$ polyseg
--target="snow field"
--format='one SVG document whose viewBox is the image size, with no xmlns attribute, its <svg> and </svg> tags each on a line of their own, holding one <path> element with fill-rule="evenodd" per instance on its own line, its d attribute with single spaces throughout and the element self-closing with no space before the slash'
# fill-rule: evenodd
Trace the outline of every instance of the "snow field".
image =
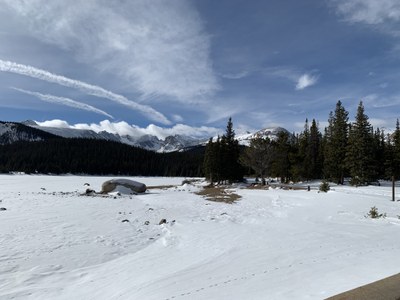
<svg viewBox="0 0 400 300">
<path fill-rule="evenodd" d="M 390 202 L 391 187 L 335 187 L 328 193 L 299 191 L 235 189 L 235 193 L 242 196 L 241 200 L 233 204 L 210 202 L 195 194 L 200 187 L 186 184 L 181 186 L 182 178 L 131 178 L 148 186 L 177 185 L 177 187 L 152 189 L 142 195 L 101 197 L 79 196 L 85 190 L 84 183 L 90 183 L 90 187 L 98 191 L 102 182 L 111 178 L 68 176 L 17 176 L 1 175 L 0 180 L 0 207 L 6 207 L 7 211 L 0 211 L 0 299 L 288 299 L 322 299 L 355 287 L 395 274 L 399 272 L 400 238 L 400 202 Z M 374 220 L 364 217 L 373 205 L 382 213 L 387 212 L 387 218 Z M 167 220 L 167 224 L 157 225 L 162 218 Z"/>
</svg>

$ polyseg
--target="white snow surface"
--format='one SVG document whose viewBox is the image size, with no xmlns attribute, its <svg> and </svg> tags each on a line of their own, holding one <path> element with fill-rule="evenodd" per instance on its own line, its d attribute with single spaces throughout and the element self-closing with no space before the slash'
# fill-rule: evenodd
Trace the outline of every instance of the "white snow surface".
<svg viewBox="0 0 400 300">
<path fill-rule="evenodd" d="M 253 190 L 236 187 L 231 190 L 243 197 L 234 204 L 211 202 L 195 194 L 202 187 L 189 184 L 181 185 L 183 178 L 129 178 L 144 183 L 148 186 L 178 185 L 174 187 L 152 189 L 143 194 L 132 196 L 81 196 L 86 184 L 98 191 L 107 177 L 0 175 L 0 206 L 7 210 L 0 210 L 0 299 L 155 299 L 159 300 L 188 299 L 322 299 L 400 272 L 400 202 L 390 202 L 391 190 L 389 186 L 373 187 L 335 187 L 327 193 L 275 189 L 265 190 Z M 364 217 L 373 205 L 388 216 L 383 219 L 372 219 Z M 167 224 L 158 225 L 161 219 L 167 219 Z"/>
</svg>

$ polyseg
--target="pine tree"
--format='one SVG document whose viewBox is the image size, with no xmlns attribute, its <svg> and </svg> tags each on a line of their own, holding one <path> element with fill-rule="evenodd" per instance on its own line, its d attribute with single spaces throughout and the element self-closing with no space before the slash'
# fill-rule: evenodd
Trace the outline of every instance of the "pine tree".
<svg viewBox="0 0 400 300">
<path fill-rule="evenodd" d="M 239 162 L 240 150 L 238 141 L 235 138 L 235 133 L 233 129 L 233 125 L 231 117 L 229 118 L 226 129 L 226 131 L 221 140 L 222 164 L 223 180 L 229 180 L 227 181 L 232 182 L 243 179 L 243 170 Z"/>
<path fill-rule="evenodd" d="M 336 182 L 339 184 L 343 184 L 345 175 L 347 171 L 345 161 L 348 138 L 348 132 L 349 128 L 348 119 L 348 113 L 342 105 L 341 101 L 338 101 L 335 109 L 335 113 L 330 113 L 328 122 L 329 124 L 325 131 L 324 144 L 324 174 L 325 178 Z"/>
<path fill-rule="evenodd" d="M 321 178 L 322 174 L 322 163 L 323 159 L 322 150 L 322 136 L 318 128 L 317 122 L 313 118 L 310 130 L 310 139 L 308 148 L 308 152 L 310 167 L 310 179 L 317 179 Z"/>
<path fill-rule="evenodd" d="M 268 138 L 256 137 L 251 140 L 249 147 L 246 148 L 240 157 L 240 162 L 244 165 L 249 167 L 255 171 L 257 177 L 260 176 L 263 185 L 265 185 L 265 176 L 269 174 L 273 157 L 273 147 L 271 142 Z"/>
<path fill-rule="evenodd" d="M 272 163 L 272 173 L 276 176 L 281 178 L 281 182 L 287 182 L 290 177 L 290 167 L 291 167 L 289 158 L 291 149 L 289 134 L 282 131 L 278 133 L 276 141 L 273 142 L 274 148 L 274 159 Z"/>
<path fill-rule="evenodd" d="M 231 182 L 243 179 L 243 169 L 240 164 L 239 161 L 240 150 L 238 141 L 235 138 L 235 133 L 233 129 L 233 124 L 231 118 L 229 118 L 225 134 L 214 143 L 211 138 L 207 145 L 203 166 L 206 178 L 213 182 L 217 182 L 219 183 L 227 181 Z"/>
<path fill-rule="evenodd" d="M 377 128 L 373 135 L 373 146 L 372 144 L 373 150 L 373 166 L 376 179 L 377 178 L 384 178 L 385 176 L 385 164 L 387 156 L 387 149 L 388 149 L 387 145 L 385 141 L 385 136 L 384 131 L 378 128 Z"/>
<path fill-rule="evenodd" d="M 299 138 L 298 159 L 299 166 L 298 167 L 299 177 L 303 179 L 307 180 L 311 179 L 310 168 L 311 164 L 310 147 L 310 130 L 309 126 L 308 119 L 305 120 L 304 131 L 300 134 Z"/>
<path fill-rule="evenodd" d="M 206 146 L 204 160 L 203 167 L 206 180 L 207 179 L 211 181 L 209 182 L 214 182 L 215 176 L 216 176 L 215 172 L 216 156 L 215 158 L 214 145 L 211 137 L 210 139 Z"/>
<path fill-rule="evenodd" d="M 376 178 L 376 173 L 374 169 L 373 135 L 373 130 L 364 111 L 364 107 L 362 101 L 360 101 L 355 120 L 350 129 L 347 149 L 346 158 L 346 162 L 352 178 L 352 184 L 358 185 L 361 184 L 365 184 L 372 181 Z"/>
<path fill-rule="evenodd" d="M 397 119 L 396 124 L 396 129 L 393 135 L 393 174 L 391 175 L 395 176 L 396 180 L 400 178 L 400 128 L 399 119 Z"/>
</svg>

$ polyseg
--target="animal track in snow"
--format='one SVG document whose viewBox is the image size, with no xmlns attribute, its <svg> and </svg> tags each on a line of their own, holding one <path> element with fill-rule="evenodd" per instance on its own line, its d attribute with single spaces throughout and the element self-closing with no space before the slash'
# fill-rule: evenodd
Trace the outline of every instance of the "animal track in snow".
<svg viewBox="0 0 400 300">
<path fill-rule="evenodd" d="M 206 287 L 201 287 L 185 293 L 180 293 L 169 298 L 165 298 L 164 300 L 170 300 L 175 298 L 188 296 L 209 289 L 215 288 L 221 286 L 227 285 L 239 281 L 243 281 L 247 280 L 276 271 L 287 268 L 291 268 L 296 265 L 301 265 L 310 264 L 321 263 L 344 256 L 341 255 L 330 255 L 317 258 L 311 258 L 308 263 L 302 261 L 282 266 L 277 266 L 272 268 L 268 268 L 262 271 L 252 273 L 248 276 L 237 277 L 211 284 Z M 354 255 L 358 256 L 364 254 L 384 251 L 389 250 L 400 250 L 400 246 L 395 246 L 387 248 L 383 248 L 379 245 L 371 249 L 371 248 L 367 250 L 354 253 L 346 252 L 345 256 L 349 256 Z M 212 277 L 208 277 L 209 280 L 213 279 Z M 351 250 L 350 248 L 346 250 Z M 228 278 L 231 276 L 227 276 Z"/>
</svg>

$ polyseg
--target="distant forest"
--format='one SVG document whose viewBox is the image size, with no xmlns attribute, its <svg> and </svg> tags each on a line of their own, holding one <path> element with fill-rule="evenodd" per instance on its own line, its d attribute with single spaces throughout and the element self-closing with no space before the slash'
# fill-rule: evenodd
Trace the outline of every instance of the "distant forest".
<svg viewBox="0 0 400 300">
<path fill-rule="evenodd" d="M 54 138 L 46 140 L 31 142 L 18 142 L 0 146 L 0 172 L 5 173 L 16 171 L 28 173 L 59 174 L 71 173 L 76 174 L 105 175 L 158 176 L 179 176 L 188 177 L 203 176 L 202 168 L 204 153 L 204 147 L 183 152 L 163 153 L 158 153 L 116 142 L 92 139 L 76 139 Z"/>
<path fill-rule="evenodd" d="M 187 151 L 167 153 L 158 153 L 116 142 L 92 139 L 70 139 L 51 137 L 45 140 L 33 142 L 18 142 L 0 146 L 0 172 L 20 171 L 28 173 L 61 174 L 69 173 L 73 174 L 151 176 L 178 176 L 191 177 L 204 176 L 212 182 L 232 182 L 242 179 L 244 175 L 255 175 L 263 179 L 269 176 L 281 178 L 282 182 L 319 179 L 325 179 L 343 185 L 345 178 L 350 178 L 350 182 L 355 185 L 361 185 L 371 183 L 379 179 L 400 178 L 400 124 L 397 119 L 396 130 L 391 135 L 378 128 L 374 129 L 370 123 L 361 101 L 353 122 L 349 122 L 349 115 L 339 100 L 334 110 L 329 115 L 327 127 L 321 132 L 316 121 L 305 121 L 304 130 L 298 134 L 289 134 L 283 131 L 273 140 L 263 137 L 254 137 L 248 147 L 240 146 L 235 138 L 232 122 L 229 118 L 225 134 L 215 140 L 210 139 L 206 147 L 197 147 Z"/>
</svg>

